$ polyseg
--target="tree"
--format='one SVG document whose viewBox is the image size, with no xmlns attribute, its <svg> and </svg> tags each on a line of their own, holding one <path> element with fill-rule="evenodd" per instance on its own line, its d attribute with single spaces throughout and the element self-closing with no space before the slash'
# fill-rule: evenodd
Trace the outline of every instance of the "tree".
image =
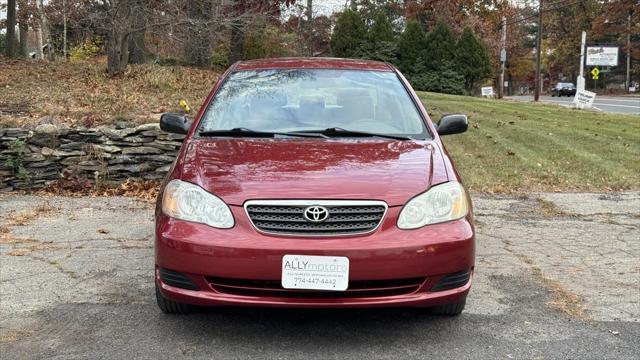
<svg viewBox="0 0 640 360">
<path fill-rule="evenodd" d="M 640 25 L 640 7 L 637 0 L 620 0 L 616 1 L 608 1 L 604 7 L 592 24 L 593 38 L 600 39 L 604 42 L 614 41 L 621 46 L 625 56 L 625 79 L 626 87 L 630 86 L 632 74 L 640 75 Z"/>
<path fill-rule="evenodd" d="M 367 41 L 370 43 L 375 44 L 379 42 L 394 42 L 394 35 L 392 26 L 387 16 L 384 13 L 380 12 L 375 16 L 374 22 L 368 32 L 367 37 Z"/>
<path fill-rule="evenodd" d="M 354 56 L 358 48 L 365 42 L 367 34 L 367 30 L 364 22 L 358 13 L 352 10 L 346 10 L 338 16 L 336 23 L 330 42 L 331 49 L 334 56 L 346 58 Z"/>
<path fill-rule="evenodd" d="M 242 59 L 244 49 L 245 33 L 253 17 L 267 17 L 276 22 L 280 15 L 282 5 L 289 6 L 295 3 L 295 0 L 232 0 L 228 12 L 229 16 L 232 20 L 231 28 L 230 45 L 229 59 L 228 63 L 231 64 Z"/>
<path fill-rule="evenodd" d="M 426 53 L 425 63 L 427 70 L 432 70 L 437 71 L 446 69 L 448 64 L 452 64 L 455 58 L 456 41 L 450 28 L 447 24 L 442 21 L 439 21 L 433 30 L 427 34 L 426 39 L 425 55 Z"/>
<path fill-rule="evenodd" d="M 359 58 L 389 62 L 393 63 L 397 62 L 397 47 L 394 41 L 394 32 L 386 14 L 379 12 L 375 17 L 374 21 L 370 28 L 364 41 L 356 51 L 355 56 Z"/>
<path fill-rule="evenodd" d="M 129 38 L 128 46 L 129 56 L 129 63 L 145 63 L 146 51 L 145 40 L 147 16 L 145 11 L 141 11 L 134 18 L 132 26 L 133 26 L 133 30 Z M 143 0 L 134 0 L 136 8 L 143 9 Z"/>
<path fill-rule="evenodd" d="M 404 31 L 400 36 L 398 42 L 398 68 L 407 75 L 417 72 L 416 66 L 421 59 L 425 56 L 426 44 L 426 39 L 425 34 L 420 24 L 415 21 L 409 21 Z"/>
<path fill-rule="evenodd" d="M 456 71 L 460 73 L 464 78 L 466 90 L 471 93 L 477 81 L 490 76 L 492 72 L 488 55 L 484 45 L 473 33 L 469 27 L 465 27 L 461 36 L 456 44 L 455 63 Z"/>
<path fill-rule="evenodd" d="M 552 10 L 545 12 L 543 28 L 544 44 L 549 50 L 549 55 L 545 57 L 548 63 L 547 72 L 560 73 L 572 79 L 576 78 L 578 74 L 580 62 L 581 30 L 589 30 L 596 17 L 601 11 L 601 2 L 597 0 L 580 0 Z M 588 38 L 592 41 L 591 34 L 588 34 Z"/>
<path fill-rule="evenodd" d="M 16 54 L 16 38 L 15 34 L 16 20 L 16 0 L 8 0 L 7 5 L 6 33 L 5 38 L 5 55 L 8 57 L 14 57 Z"/>
</svg>

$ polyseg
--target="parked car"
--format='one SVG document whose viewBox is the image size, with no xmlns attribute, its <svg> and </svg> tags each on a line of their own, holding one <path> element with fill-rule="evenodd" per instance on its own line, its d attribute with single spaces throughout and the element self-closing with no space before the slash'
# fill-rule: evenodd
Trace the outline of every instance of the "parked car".
<svg viewBox="0 0 640 360">
<path fill-rule="evenodd" d="M 564 96 L 575 96 L 576 92 L 576 88 L 574 84 L 573 83 L 559 82 L 551 89 L 551 95 L 552 97 L 559 96 L 557 97 Z"/>
<path fill-rule="evenodd" d="M 411 86 L 396 68 L 382 62 L 341 59 L 298 58 L 290 59 L 263 59 L 236 63 L 221 76 L 192 122 L 180 114 L 164 114 L 159 122 L 164 131 L 187 135 L 180 151 L 163 184 L 157 202 L 155 243 L 156 295 L 159 308 L 166 313 L 190 312 L 192 305 L 209 306 L 228 305 L 294 307 L 370 307 L 389 306 L 430 307 L 435 314 L 456 315 L 462 312 L 473 276 L 475 245 L 471 201 L 439 136 L 465 132 L 469 124 L 465 115 L 445 115 L 434 125 Z"/>
</svg>

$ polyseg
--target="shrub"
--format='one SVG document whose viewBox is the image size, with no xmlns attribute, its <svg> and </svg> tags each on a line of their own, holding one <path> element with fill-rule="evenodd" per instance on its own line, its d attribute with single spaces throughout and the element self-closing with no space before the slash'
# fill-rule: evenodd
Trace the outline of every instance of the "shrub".
<svg viewBox="0 0 640 360">
<path fill-rule="evenodd" d="M 77 45 L 71 49 L 69 53 L 69 57 L 71 61 L 83 61 L 88 60 L 97 56 L 101 52 L 101 48 L 102 42 L 100 38 L 96 38 L 94 39 L 85 41 Z"/>
<path fill-rule="evenodd" d="M 18 139 L 9 142 L 9 155 L 5 161 L 5 165 L 10 168 L 16 177 L 21 180 L 25 182 L 29 182 L 31 178 L 31 174 L 24 166 L 25 147 L 26 147 L 25 141 Z"/>
<path fill-rule="evenodd" d="M 228 61 L 229 57 L 229 51 L 230 51 L 228 43 L 222 43 L 214 49 L 212 54 L 209 60 L 209 65 L 220 68 L 227 68 L 229 65 Z"/>
<path fill-rule="evenodd" d="M 428 70 L 414 74 L 410 74 L 408 78 L 411 83 L 413 88 L 417 90 L 460 95 L 464 93 L 464 77 L 453 69 L 453 64 L 449 64 L 443 70 L 437 71 Z"/>
<path fill-rule="evenodd" d="M 392 63 L 397 63 L 397 47 L 395 43 L 390 41 L 382 41 L 374 43 L 366 43 L 359 47 L 353 56 L 364 59 L 382 61 Z"/>
</svg>

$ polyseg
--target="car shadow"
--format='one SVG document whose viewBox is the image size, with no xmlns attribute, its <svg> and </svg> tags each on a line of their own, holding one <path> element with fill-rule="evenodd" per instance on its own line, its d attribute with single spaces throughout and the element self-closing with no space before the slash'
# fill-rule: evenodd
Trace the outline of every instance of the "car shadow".
<svg viewBox="0 0 640 360">
<path fill-rule="evenodd" d="M 288 344 L 295 348 L 305 348 L 305 345 L 331 348 L 342 343 L 357 347 L 375 342 L 377 346 L 392 345 L 399 341 L 405 342 L 417 333 L 430 333 L 432 341 L 445 341 L 449 339 L 449 329 L 453 332 L 467 319 L 474 316 L 463 314 L 457 317 L 436 316 L 430 315 L 427 309 L 403 308 L 335 309 L 304 309 L 219 307 L 202 309 L 198 312 L 182 316 L 162 315 L 162 324 L 169 327 L 178 326 L 182 330 L 178 332 L 183 339 L 203 338 L 214 339 L 224 339 L 226 346 L 245 346 L 249 340 L 254 346 L 261 347 L 267 344 Z"/>
</svg>

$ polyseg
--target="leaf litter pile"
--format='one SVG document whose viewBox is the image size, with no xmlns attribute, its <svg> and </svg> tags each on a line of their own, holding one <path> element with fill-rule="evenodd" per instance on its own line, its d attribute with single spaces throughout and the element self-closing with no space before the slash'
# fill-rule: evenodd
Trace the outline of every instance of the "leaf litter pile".
<svg viewBox="0 0 640 360">
<path fill-rule="evenodd" d="M 137 124 L 158 121 L 160 113 L 171 111 L 180 111 L 179 102 L 183 99 L 195 109 L 201 104 L 219 76 L 219 72 L 210 69 L 176 66 L 161 66 L 152 64 L 130 65 L 124 73 L 114 77 L 109 77 L 106 72 L 106 59 L 102 57 L 92 61 L 71 63 L 12 60 L 0 57 L 0 86 L 2 93 L 0 100 L 0 127 L 34 127 L 42 123 L 65 124 L 71 126 L 94 126 L 126 121 Z"/>
</svg>

